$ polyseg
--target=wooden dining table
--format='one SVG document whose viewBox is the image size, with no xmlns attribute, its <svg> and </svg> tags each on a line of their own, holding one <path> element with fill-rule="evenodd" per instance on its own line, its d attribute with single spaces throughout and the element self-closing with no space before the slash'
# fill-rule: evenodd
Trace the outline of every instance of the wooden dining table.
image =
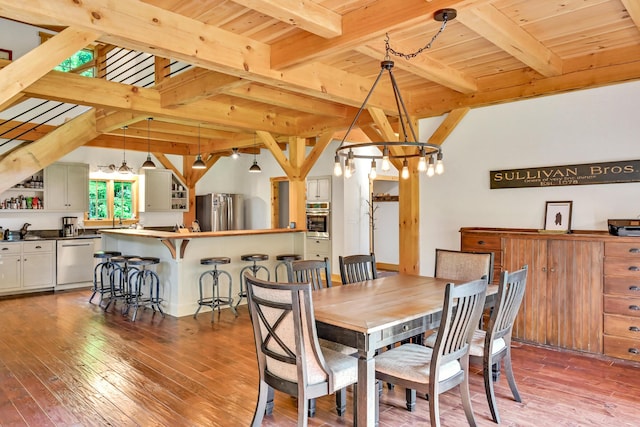
<svg viewBox="0 0 640 427">
<path fill-rule="evenodd" d="M 358 374 L 357 401 L 357 426 L 374 426 L 376 422 L 376 408 L 375 351 L 381 348 L 415 336 L 439 326 L 446 283 L 461 283 L 451 280 L 422 276 L 398 274 L 381 278 L 318 290 L 313 292 L 313 300 L 317 331 L 319 337 L 354 347 L 358 349 Z M 489 285 L 487 292 L 487 304 L 491 305 L 497 290 L 497 285 Z"/>
</svg>

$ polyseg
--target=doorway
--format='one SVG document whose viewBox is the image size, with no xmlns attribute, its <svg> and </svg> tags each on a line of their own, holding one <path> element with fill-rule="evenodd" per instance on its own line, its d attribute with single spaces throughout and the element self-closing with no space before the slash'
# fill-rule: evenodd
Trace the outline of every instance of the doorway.
<svg viewBox="0 0 640 427">
<path fill-rule="evenodd" d="M 399 271 L 399 189 L 398 178 L 394 176 L 379 176 L 375 179 L 370 181 L 369 218 L 370 251 L 376 254 L 376 265 L 378 270 L 387 271 Z"/>
</svg>

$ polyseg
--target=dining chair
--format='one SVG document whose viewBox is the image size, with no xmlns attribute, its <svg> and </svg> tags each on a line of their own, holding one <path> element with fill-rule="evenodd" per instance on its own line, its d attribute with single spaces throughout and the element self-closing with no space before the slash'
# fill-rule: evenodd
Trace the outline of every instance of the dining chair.
<svg viewBox="0 0 640 427">
<path fill-rule="evenodd" d="M 339 262 L 341 279 L 343 284 L 348 284 L 377 278 L 377 272 L 374 252 L 368 255 L 359 255 L 339 256 Z"/>
<path fill-rule="evenodd" d="M 310 283 L 313 290 L 317 290 L 332 287 L 329 258 L 325 257 L 324 260 L 301 260 L 293 261 L 287 264 L 288 281 L 291 283 Z M 347 355 L 353 355 L 357 353 L 357 349 L 338 343 L 320 338 L 318 340 L 321 347 Z M 341 389 L 336 391 L 336 413 L 341 416 L 346 412 L 346 389 Z M 309 417 L 315 416 L 315 399 L 311 399 L 309 403 Z"/>
<path fill-rule="evenodd" d="M 254 427 L 260 426 L 263 420 L 268 402 L 273 400 L 275 389 L 298 398 L 298 426 L 308 426 L 308 400 L 330 394 L 353 384 L 355 395 L 357 384 L 357 359 L 331 350 L 320 347 L 316 333 L 311 284 L 280 283 L 264 281 L 245 271 L 244 277 L 247 288 L 249 311 L 253 328 L 259 371 L 259 394 L 252 423 Z M 356 399 L 354 399 L 354 423 L 356 419 Z"/>
<path fill-rule="evenodd" d="M 459 281 L 469 281 L 478 279 L 485 276 L 487 277 L 488 283 L 492 283 L 493 278 L 494 256 L 493 252 L 482 253 L 478 252 L 469 252 L 441 249 L 436 249 L 435 268 L 435 277 Z"/>
<path fill-rule="evenodd" d="M 375 357 L 376 379 L 405 387 L 409 411 L 415 411 L 416 391 L 428 394 L 431 426 L 440 426 L 439 405 L 439 395 L 459 385 L 465 414 L 470 426 L 476 425 L 472 407 L 468 379 L 469 357 L 470 343 L 483 309 L 488 281 L 484 278 L 457 285 L 450 283 L 446 284 L 442 314 L 442 321 L 437 333 L 434 348 L 412 343 L 403 344 L 381 353 Z"/>
<path fill-rule="evenodd" d="M 478 329 L 474 332 L 471 344 L 470 353 L 471 360 L 482 360 L 485 391 L 492 417 L 495 423 L 500 423 L 500 421 L 495 397 L 493 372 L 499 372 L 500 361 L 503 361 L 507 380 L 515 401 L 522 402 L 516 385 L 512 367 L 511 352 L 511 339 L 513 325 L 524 296 L 528 272 L 528 265 L 521 269 L 512 273 L 504 272 L 501 275 L 496 303 L 486 331 Z"/>
</svg>

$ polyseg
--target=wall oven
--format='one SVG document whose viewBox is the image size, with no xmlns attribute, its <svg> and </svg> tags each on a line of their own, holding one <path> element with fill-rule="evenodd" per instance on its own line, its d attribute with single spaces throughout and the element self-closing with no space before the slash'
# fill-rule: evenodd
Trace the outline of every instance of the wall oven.
<svg viewBox="0 0 640 427">
<path fill-rule="evenodd" d="M 330 207 L 329 202 L 314 202 L 306 204 L 306 217 L 307 237 L 321 239 L 330 239 Z"/>
</svg>

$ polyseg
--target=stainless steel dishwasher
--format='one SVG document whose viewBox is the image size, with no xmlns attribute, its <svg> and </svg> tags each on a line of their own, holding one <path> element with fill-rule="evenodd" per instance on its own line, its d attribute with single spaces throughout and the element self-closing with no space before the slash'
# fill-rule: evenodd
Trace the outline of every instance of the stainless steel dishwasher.
<svg viewBox="0 0 640 427">
<path fill-rule="evenodd" d="M 93 270 L 94 262 L 93 258 L 94 248 L 94 239 L 65 239 L 57 241 L 57 278 L 56 285 L 80 284 L 93 281 Z"/>
</svg>

